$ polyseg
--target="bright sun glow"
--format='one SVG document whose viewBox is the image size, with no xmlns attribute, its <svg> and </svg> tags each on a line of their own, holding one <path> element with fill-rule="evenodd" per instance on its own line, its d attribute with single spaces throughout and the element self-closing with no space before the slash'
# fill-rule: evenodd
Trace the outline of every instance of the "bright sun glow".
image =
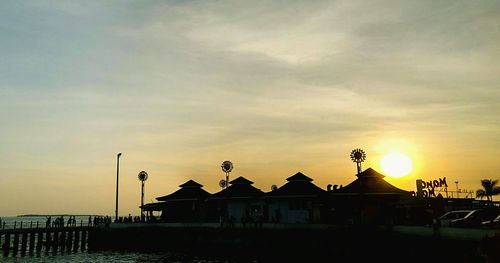
<svg viewBox="0 0 500 263">
<path fill-rule="evenodd" d="M 406 155 L 399 152 L 391 152 L 383 157 L 381 161 L 381 166 L 384 172 L 390 177 L 399 178 L 404 176 L 411 172 L 412 168 L 412 162 L 410 158 Z"/>
</svg>

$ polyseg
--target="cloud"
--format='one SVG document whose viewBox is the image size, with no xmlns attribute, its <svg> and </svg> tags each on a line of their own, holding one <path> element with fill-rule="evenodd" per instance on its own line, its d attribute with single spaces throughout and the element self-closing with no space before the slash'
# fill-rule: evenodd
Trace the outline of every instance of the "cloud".
<svg viewBox="0 0 500 263">
<path fill-rule="evenodd" d="M 66 3 L 36 2 L 24 4 L 2 4 L 0 15 L 0 57 L 0 118 L 3 123 L 0 153 L 3 168 L 16 175 L 45 176 L 53 171 L 63 174 L 77 169 L 105 177 L 110 161 L 118 150 L 126 153 L 129 172 L 147 167 L 159 174 L 157 191 L 173 190 L 180 179 L 191 177 L 208 182 L 217 181 L 203 177 L 224 158 L 234 158 L 242 171 L 267 188 L 267 180 L 277 183 L 296 169 L 310 170 L 320 184 L 327 183 L 327 175 L 350 180 L 349 160 L 345 158 L 351 147 L 374 147 L 376 154 L 382 151 L 374 146 L 387 139 L 414 144 L 427 167 L 422 168 L 421 173 L 448 173 L 431 162 L 438 159 L 448 167 L 452 164 L 451 156 L 460 162 L 475 160 L 484 167 L 500 168 L 494 161 L 482 158 L 482 151 L 498 156 L 499 102 L 498 76 L 500 7 L 496 1 L 478 3 L 421 1 L 417 2 L 385 1 L 239 1 L 105 2 Z M 484 174 L 485 168 L 472 165 L 469 171 Z M 70 180 L 85 178 L 82 171 Z M 446 155 L 439 153 L 443 149 L 449 149 Z"/>
</svg>

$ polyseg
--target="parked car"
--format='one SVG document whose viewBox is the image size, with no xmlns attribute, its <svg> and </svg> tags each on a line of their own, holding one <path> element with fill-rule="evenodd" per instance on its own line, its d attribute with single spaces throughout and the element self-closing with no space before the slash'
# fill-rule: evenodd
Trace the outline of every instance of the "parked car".
<svg viewBox="0 0 500 263">
<path fill-rule="evenodd" d="M 454 220 L 461 219 L 474 212 L 476 210 L 453 210 L 455 211 L 450 211 L 439 217 L 439 219 L 441 226 L 450 226 L 452 221 Z"/>
<path fill-rule="evenodd" d="M 497 214 L 499 215 L 492 220 L 488 220 L 481 222 L 482 227 L 493 228 L 500 228 L 500 214 Z"/>
<path fill-rule="evenodd" d="M 488 208 L 484 208 L 475 210 L 472 212 L 466 215 L 465 217 L 453 220 L 450 222 L 450 226 L 455 227 L 483 227 L 482 222 L 487 221 L 491 221 L 495 219 L 498 215 L 500 211 L 498 208 L 494 207 L 490 207 Z"/>
</svg>

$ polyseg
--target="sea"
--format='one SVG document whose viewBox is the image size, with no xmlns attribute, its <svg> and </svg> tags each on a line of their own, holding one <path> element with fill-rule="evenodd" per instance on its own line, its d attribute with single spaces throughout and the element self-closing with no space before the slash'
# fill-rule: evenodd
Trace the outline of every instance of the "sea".
<svg viewBox="0 0 500 263">
<path fill-rule="evenodd" d="M 203 255 L 193 255 L 185 253 L 171 252 L 138 252 L 116 251 L 101 251 L 97 252 L 91 251 L 82 252 L 64 252 L 64 253 L 59 252 L 55 254 L 51 253 L 46 254 L 42 252 L 40 255 L 30 256 L 26 255 L 24 256 L 18 255 L 13 257 L 12 253 L 8 256 L 2 256 L 0 252 L 0 262 L 14 262 L 18 263 L 23 262 L 57 262 L 55 263 L 64 262 L 107 262 L 137 263 L 140 262 L 157 262 L 176 263 L 180 262 L 193 263 L 206 263 L 233 262 L 237 263 L 244 262 L 258 262 L 253 259 L 244 260 L 215 257 Z M 47 219 L 46 216 L 33 216 L 11 217 L 1 217 L 3 227 L 5 222 L 5 228 L 21 228 L 36 227 L 37 221 L 39 227 L 44 228 Z M 75 218 L 78 226 L 88 224 L 89 215 L 76 215 Z M 63 215 L 66 223 L 71 215 Z M 51 215 L 52 221 L 60 215 Z"/>
<path fill-rule="evenodd" d="M 0 256 L 0 262 L 11 262 L 15 263 L 28 262 L 32 262 L 36 263 L 41 262 L 54 262 L 58 263 L 67 262 L 73 262 L 77 263 L 82 262 L 107 262 L 135 263 L 144 262 L 155 262 L 178 263 L 182 262 L 191 263 L 200 263 L 245 262 L 258 262 L 253 260 L 245 261 L 224 259 L 218 258 L 212 258 L 201 256 L 196 256 L 184 254 L 161 252 L 162 253 L 132 252 L 103 251 L 105 252 L 79 252 L 68 254 L 45 255 L 35 256 L 26 256 L 22 257 L 20 256 L 12 257 L 14 256 L 4 257 Z"/>
</svg>

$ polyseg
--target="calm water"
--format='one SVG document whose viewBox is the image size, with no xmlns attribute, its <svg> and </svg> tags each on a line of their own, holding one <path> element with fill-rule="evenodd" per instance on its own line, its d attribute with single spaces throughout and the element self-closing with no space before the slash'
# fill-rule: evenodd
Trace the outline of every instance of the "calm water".
<svg viewBox="0 0 500 263">
<path fill-rule="evenodd" d="M 254 260 L 241 260 L 214 258 L 206 256 L 196 256 L 177 253 L 161 252 L 162 253 L 128 252 L 104 251 L 102 252 L 80 252 L 59 254 L 47 254 L 43 253 L 39 256 L 13 256 L 3 257 L 0 252 L 0 262 L 92 262 L 121 262 L 125 263 L 132 262 L 161 262 L 174 263 L 178 262 L 201 263 L 238 262 L 258 262 Z M 44 228 L 47 218 L 44 216 L 35 216 L 33 217 L 0 217 L 2 221 L 2 226 L 5 221 L 5 228 L 15 228 L 20 228 L 22 223 L 22 228 L 36 227 L 37 221 L 40 228 Z M 88 216 L 75 216 L 78 227 L 81 223 L 84 225 L 88 224 Z M 65 224 L 70 216 L 64 216 Z M 52 221 L 57 217 L 58 216 L 52 216 Z M 4 241 L 0 239 L 0 244 Z"/>
<path fill-rule="evenodd" d="M 0 262 L 92 262 L 90 263 L 99 262 L 119 262 L 123 263 L 142 262 L 161 262 L 172 263 L 181 262 L 200 263 L 245 262 L 257 262 L 252 260 L 244 261 L 238 261 L 204 257 L 198 257 L 178 254 L 166 253 L 147 253 L 125 252 L 119 252 L 107 251 L 105 252 L 82 252 L 70 254 L 58 255 L 43 255 L 39 257 L 4 257 L 0 256 Z"/>
</svg>

